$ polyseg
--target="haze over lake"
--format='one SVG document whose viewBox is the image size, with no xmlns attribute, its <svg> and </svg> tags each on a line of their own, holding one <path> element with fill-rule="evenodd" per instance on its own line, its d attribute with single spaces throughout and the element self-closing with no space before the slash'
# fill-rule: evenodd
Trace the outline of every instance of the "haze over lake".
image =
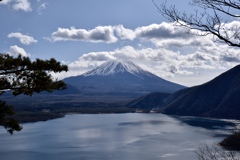
<svg viewBox="0 0 240 160">
<path fill-rule="evenodd" d="M 175 159 L 190 160 L 197 159 L 194 150 L 201 144 L 206 142 L 211 143 L 215 143 L 220 142 L 230 131 L 228 130 L 233 127 L 231 123 L 225 121 L 204 119 L 191 117 L 173 117 L 161 114 L 129 114 L 108 114 L 86 115 L 82 114 L 76 115 L 68 115 L 64 118 L 41 122 L 24 124 L 22 131 L 11 136 L 4 129 L 0 128 L 0 159 L 23 160 L 85 160 L 85 159 L 98 160 L 106 159 L 113 160 L 154 160 L 158 159 L 163 160 L 177 160 Z"/>
</svg>

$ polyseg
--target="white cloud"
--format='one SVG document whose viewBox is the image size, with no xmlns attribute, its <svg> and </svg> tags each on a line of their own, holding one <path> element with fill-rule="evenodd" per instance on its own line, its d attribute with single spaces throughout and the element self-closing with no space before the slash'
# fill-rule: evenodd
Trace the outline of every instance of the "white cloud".
<svg viewBox="0 0 240 160">
<path fill-rule="evenodd" d="M 136 37 L 136 35 L 134 31 L 130 29 L 125 28 L 123 25 L 119 25 L 115 26 L 98 26 L 95 28 L 91 30 L 81 29 L 77 29 L 73 27 L 69 28 L 71 29 L 65 28 L 58 28 L 58 30 L 52 33 L 51 38 L 44 38 L 46 39 L 54 41 L 80 41 L 97 43 L 99 42 L 112 43 L 116 43 L 119 39 L 120 38 L 122 40 L 134 40 Z"/>
<path fill-rule="evenodd" d="M 235 20 L 235 21 L 230 22 L 228 23 L 224 23 L 222 24 L 220 32 L 222 36 L 237 44 L 239 44 L 240 42 L 240 21 Z"/>
<path fill-rule="evenodd" d="M 24 49 L 19 47 L 16 45 L 12 46 L 11 45 L 9 52 L 10 55 L 15 56 L 22 55 L 20 56 L 26 57 L 30 57 L 30 54 L 27 54 L 25 50 Z"/>
<path fill-rule="evenodd" d="M 42 5 L 41 3 L 37 9 L 38 14 L 41 15 L 43 10 L 45 10 L 47 5 L 47 3 L 42 3 Z M 38 2 L 40 2 L 39 0 Z"/>
<path fill-rule="evenodd" d="M 11 33 L 7 36 L 10 38 L 18 38 L 22 44 L 27 45 L 29 45 L 33 43 L 37 43 L 37 39 L 36 41 L 33 37 L 25 35 L 21 34 L 23 33 L 16 32 L 15 33 Z"/>
<path fill-rule="evenodd" d="M 16 10 L 22 10 L 27 12 L 32 11 L 31 5 L 29 1 L 27 0 L 15 0 L 15 4 L 13 5 L 13 9 Z"/>
<path fill-rule="evenodd" d="M 13 6 L 11 7 L 15 10 L 20 10 L 28 12 L 32 11 L 31 5 L 29 1 L 27 0 L 2 0 L 0 3 L 1 4 L 7 5 L 8 4 Z"/>
<path fill-rule="evenodd" d="M 112 27 L 110 26 L 99 26 L 94 29 L 90 30 L 81 29 L 77 29 L 73 27 L 69 28 L 71 29 L 65 28 L 58 28 L 58 30 L 56 32 L 52 33 L 51 39 L 54 41 L 69 41 L 67 40 L 75 41 L 79 41 L 92 42 L 96 43 L 99 42 L 114 43 L 118 40 L 114 35 L 114 31 Z"/>
<path fill-rule="evenodd" d="M 123 25 L 120 25 L 113 27 L 116 32 L 118 37 L 120 37 L 120 39 L 125 40 L 134 40 L 136 37 L 136 35 L 134 31 L 130 29 L 125 28 Z"/>
<path fill-rule="evenodd" d="M 172 47 L 170 46 L 180 47 L 188 45 L 189 46 L 199 46 L 199 44 L 204 45 L 212 45 L 213 42 L 208 38 L 203 40 L 197 36 L 188 33 L 188 30 L 180 27 L 175 26 L 171 23 L 164 22 L 160 24 L 153 24 L 146 26 L 139 27 L 135 29 L 130 29 L 126 28 L 122 25 L 110 26 L 99 26 L 91 30 L 82 29 L 78 29 L 71 27 L 70 29 L 66 28 L 58 28 L 58 30 L 52 33 L 51 38 L 44 38 L 49 39 L 53 41 L 77 41 L 94 42 L 94 43 L 98 42 L 115 43 L 120 40 L 125 41 L 123 40 L 128 40 L 132 41 L 138 39 L 148 41 L 154 43 L 158 47 Z"/>
<path fill-rule="evenodd" d="M 213 41 L 208 37 L 202 37 L 194 36 L 191 38 L 187 39 L 183 38 L 176 39 L 172 38 L 174 39 L 154 39 L 150 41 L 156 45 L 156 47 L 173 48 L 171 47 L 180 48 L 192 47 L 197 48 L 201 46 L 213 46 L 215 45 Z"/>
<path fill-rule="evenodd" d="M 147 41 L 150 41 L 159 47 L 181 47 L 192 46 L 194 47 L 199 46 L 210 45 L 214 45 L 214 43 L 219 43 L 219 45 L 226 44 L 217 37 L 212 35 L 202 36 L 196 36 L 199 35 L 204 35 L 204 32 L 193 30 L 190 31 L 182 27 L 180 27 L 173 24 L 175 23 L 169 23 L 163 22 L 160 24 L 152 24 L 147 26 L 139 27 L 135 29 L 136 36 L 137 38 L 141 38 Z M 227 39 L 235 43 L 240 43 L 240 21 L 236 20 L 234 20 L 234 21 L 226 23 L 222 23 L 221 25 L 220 34 Z"/>
<path fill-rule="evenodd" d="M 187 34 L 188 32 L 189 31 L 184 28 L 175 26 L 171 23 L 162 22 L 161 24 L 152 24 L 148 26 L 139 27 L 135 30 L 137 37 L 141 38 L 150 39 L 176 39 L 183 38 L 187 39 L 191 38 L 191 35 Z"/>
<path fill-rule="evenodd" d="M 201 37 L 191 33 L 186 29 L 178 26 L 176 26 L 172 23 L 169 23 L 163 22 L 160 24 L 153 24 L 146 26 L 136 28 L 135 31 L 136 37 L 145 41 L 148 41 L 154 44 L 156 47 L 161 48 L 170 48 L 168 49 L 175 48 L 181 48 L 192 47 L 197 48 L 200 46 L 211 46 L 215 45 L 212 39 L 212 36 L 201 36 Z"/>
<path fill-rule="evenodd" d="M 131 40 L 131 41 L 137 38 L 143 39 L 151 41 L 156 40 L 160 40 L 160 39 L 164 40 L 169 39 L 191 39 L 191 35 L 187 34 L 187 30 L 179 27 L 174 26 L 170 23 L 162 22 L 164 23 L 158 24 L 152 24 L 148 26 L 139 27 L 135 29 L 130 29 L 126 28 L 122 25 L 110 26 L 99 26 L 94 29 L 91 30 L 79 29 L 72 27 L 70 29 L 66 28 L 58 28 L 57 32 L 52 33 L 51 37 L 53 41 L 57 41 L 78 40 L 90 42 L 102 42 L 113 43 L 117 42 L 119 38 L 122 40 Z"/>
</svg>

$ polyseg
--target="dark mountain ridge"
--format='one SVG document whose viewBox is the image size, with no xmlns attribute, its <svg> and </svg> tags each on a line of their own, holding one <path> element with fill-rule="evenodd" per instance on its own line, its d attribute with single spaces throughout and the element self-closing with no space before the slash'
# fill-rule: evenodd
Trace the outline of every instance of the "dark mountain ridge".
<svg viewBox="0 0 240 160">
<path fill-rule="evenodd" d="M 233 118 L 240 119 L 240 65 L 235 67 L 206 83 L 201 85 L 185 89 L 178 91 L 170 96 L 166 99 L 163 105 L 164 109 L 163 113 L 170 114 L 182 115 L 197 116 L 201 116 L 221 118 Z"/>
<path fill-rule="evenodd" d="M 201 85 L 183 89 L 164 97 L 162 94 L 150 94 L 139 99 L 130 102 L 130 106 L 134 104 L 134 107 L 139 109 L 146 108 L 151 109 L 148 106 L 161 108 L 161 111 L 166 114 L 176 115 L 193 116 L 197 116 L 217 118 L 240 119 L 240 65 L 237 66 L 222 74 L 210 81 Z M 160 101 L 156 101 L 157 98 Z"/>
</svg>

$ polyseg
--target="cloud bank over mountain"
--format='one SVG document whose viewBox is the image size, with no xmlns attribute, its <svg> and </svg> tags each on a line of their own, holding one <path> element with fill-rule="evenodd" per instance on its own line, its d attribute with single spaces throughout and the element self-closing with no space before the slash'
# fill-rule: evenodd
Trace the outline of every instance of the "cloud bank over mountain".
<svg viewBox="0 0 240 160">
<path fill-rule="evenodd" d="M 206 46 L 204 44 L 200 45 L 198 49 L 187 54 L 182 54 L 181 52 L 172 50 L 167 48 L 139 48 L 137 49 L 131 46 L 125 46 L 121 48 L 112 51 L 92 52 L 81 55 L 78 60 L 73 62 L 69 64 L 70 70 L 69 75 L 78 75 L 97 66 L 98 65 L 106 61 L 119 59 L 126 60 L 130 59 L 144 68 L 162 77 L 186 76 L 193 75 L 196 71 L 207 70 L 224 69 L 232 67 L 236 65 L 240 62 L 240 54 L 238 49 L 232 48 L 227 47 L 229 46 L 223 45 L 219 46 L 213 43 L 212 45 Z M 187 48 L 191 48 L 191 46 Z"/>
</svg>

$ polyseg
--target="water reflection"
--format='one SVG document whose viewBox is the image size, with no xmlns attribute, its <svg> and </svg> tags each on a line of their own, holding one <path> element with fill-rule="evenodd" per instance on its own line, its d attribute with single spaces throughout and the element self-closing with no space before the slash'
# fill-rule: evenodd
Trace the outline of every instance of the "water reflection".
<svg viewBox="0 0 240 160">
<path fill-rule="evenodd" d="M 160 114 L 107 114 L 103 115 L 80 115 L 66 116 L 65 118 L 43 122 L 27 124 L 23 125 L 24 129 L 20 132 L 15 134 L 14 136 L 10 136 L 6 133 L 0 132 L 0 159 L 6 159 L 17 160 L 21 159 L 28 160 L 37 159 L 53 160 L 51 159 L 66 160 L 70 159 L 77 160 L 92 159 L 96 160 L 109 159 L 120 160 L 124 159 L 139 160 L 153 159 L 170 160 L 180 159 L 189 160 L 195 159 L 195 155 L 193 151 L 200 143 L 208 141 L 213 142 L 219 142 L 222 138 L 221 136 L 225 136 L 229 131 L 229 127 L 232 127 L 232 123 L 208 119 L 202 119 L 191 117 L 173 117 Z"/>
<path fill-rule="evenodd" d="M 182 122 L 192 126 L 201 127 L 208 129 L 231 129 L 235 127 L 235 124 L 233 122 L 226 120 L 221 120 L 208 118 L 196 117 L 179 116 L 177 116 L 173 117 L 181 121 Z"/>
</svg>

